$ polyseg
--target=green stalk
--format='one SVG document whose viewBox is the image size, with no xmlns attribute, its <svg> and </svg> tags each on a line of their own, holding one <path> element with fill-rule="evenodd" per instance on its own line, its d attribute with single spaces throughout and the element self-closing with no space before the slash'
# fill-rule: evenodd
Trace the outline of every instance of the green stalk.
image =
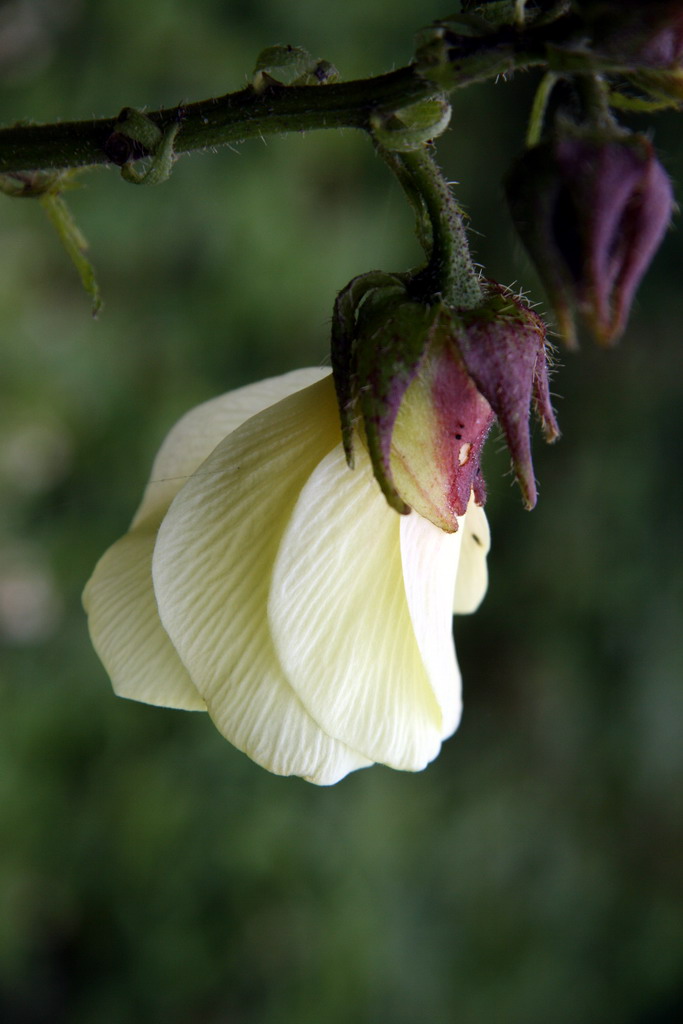
<svg viewBox="0 0 683 1024">
<path fill-rule="evenodd" d="M 561 61 L 563 42 L 572 39 L 576 31 L 575 19 L 568 13 L 547 26 L 514 29 L 506 25 L 479 36 L 461 36 L 440 24 L 427 31 L 427 39 L 419 45 L 415 62 L 391 72 L 371 78 L 318 85 L 282 85 L 273 81 L 264 90 L 249 86 L 237 92 L 173 108 L 146 112 L 146 116 L 163 132 L 180 123 L 173 150 L 176 154 L 216 147 L 267 134 L 330 128 L 371 129 L 371 118 L 389 117 L 394 111 L 442 94 L 519 69 L 548 66 L 551 53 Z M 118 119 L 111 117 L 102 119 L 41 125 L 20 123 L 0 130 L 0 173 L 43 170 L 55 170 L 118 162 L 107 146 Z M 586 70 L 586 56 L 574 56 L 575 70 Z"/>
<path fill-rule="evenodd" d="M 174 108 L 146 112 L 146 116 L 163 131 L 174 123 L 181 123 L 173 148 L 178 154 L 227 144 L 272 133 L 346 127 L 368 129 L 371 113 L 391 112 L 395 107 L 435 95 L 435 85 L 419 76 L 412 65 L 375 78 L 320 86 L 285 86 L 274 84 L 259 93 L 251 85 L 238 92 Z M 115 162 L 107 154 L 106 144 L 116 125 L 116 117 L 97 120 L 40 125 L 20 124 L 0 130 L 0 172 L 73 167 Z"/>
<path fill-rule="evenodd" d="M 391 153 L 380 149 L 384 159 L 397 176 L 416 214 L 418 223 L 418 236 L 428 256 L 427 266 L 413 280 L 413 286 L 425 291 L 425 300 L 439 295 L 448 304 L 461 309 L 474 308 L 481 304 L 483 294 L 478 273 L 471 256 L 462 214 L 436 162 L 428 149 L 423 147 L 410 153 Z M 428 222 L 429 231 L 425 230 L 425 218 Z"/>
</svg>

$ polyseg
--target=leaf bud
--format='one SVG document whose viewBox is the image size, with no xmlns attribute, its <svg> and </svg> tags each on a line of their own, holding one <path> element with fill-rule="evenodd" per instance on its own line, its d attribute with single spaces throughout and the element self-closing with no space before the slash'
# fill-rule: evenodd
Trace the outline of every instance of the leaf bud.
<svg viewBox="0 0 683 1024">
<path fill-rule="evenodd" d="M 445 97 L 439 95 L 399 109 L 388 115 L 373 114 L 370 118 L 371 129 L 375 138 L 385 149 L 397 152 L 409 152 L 421 149 L 425 144 L 441 135 L 447 129 L 451 115 L 451 107 Z"/>
</svg>

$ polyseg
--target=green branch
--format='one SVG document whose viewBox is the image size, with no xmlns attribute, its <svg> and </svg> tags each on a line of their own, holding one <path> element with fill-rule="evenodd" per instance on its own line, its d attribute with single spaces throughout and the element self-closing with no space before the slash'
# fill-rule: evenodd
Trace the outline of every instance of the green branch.
<svg viewBox="0 0 683 1024">
<path fill-rule="evenodd" d="M 536 66 L 558 74 L 626 73 L 630 70 L 608 54 L 597 54 L 586 46 L 586 27 L 567 0 L 545 0 L 540 6 L 502 0 L 481 10 L 510 15 L 504 24 L 489 23 L 477 14 L 458 15 L 436 23 L 420 35 L 414 61 L 405 67 L 376 77 L 338 83 L 328 75 L 330 67 L 324 60 L 311 66 L 313 73 L 286 85 L 267 73 L 267 64 L 259 68 L 252 85 L 224 96 L 146 113 L 146 117 L 163 136 L 173 135 L 173 154 L 218 147 L 253 137 L 326 128 L 354 128 L 368 131 L 398 110 L 472 84 Z M 120 150 L 119 117 L 41 125 L 21 123 L 0 130 L 0 173 L 8 174 L 73 168 L 111 163 L 121 166 L 154 153 L 142 143 Z M 304 52 L 292 47 L 272 47 L 263 54 L 279 57 L 283 52 L 297 62 Z"/>
<path fill-rule="evenodd" d="M 259 93 L 251 85 L 241 91 L 175 108 L 146 112 L 146 116 L 162 130 L 180 121 L 174 147 L 177 154 L 223 145 L 266 134 L 339 127 L 368 128 L 371 114 L 432 96 L 436 90 L 434 84 L 421 77 L 410 66 L 376 78 L 322 86 L 285 86 L 274 83 Z M 107 151 L 107 143 L 116 126 L 116 117 L 97 120 L 40 125 L 20 124 L 0 130 L 0 172 L 81 166 L 119 162 Z"/>
<path fill-rule="evenodd" d="M 173 145 L 175 154 L 221 146 L 261 135 L 327 128 L 354 128 L 371 131 L 371 119 L 390 115 L 393 111 L 442 93 L 546 61 L 544 41 L 532 32 L 519 32 L 508 28 L 481 36 L 452 38 L 449 32 L 434 30 L 418 51 L 417 61 L 395 71 L 371 78 L 324 85 L 286 85 L 270 80 L 264 89 L 250 85 L 238 92 L 173 108 L 146 112 L 146 116 L 163 132 L 180 123 Z M 108 143 L 117 126 L 117 117 L 95 120 L 39 125 L 21 123 L 0 130 L 0 173 L 56 169 L 124 162 Z M 148 155 L 142 147 L 134 157 Z"/>
<path fill-rule="evenodd" d="M 478 272 L 470 254 L 466 231 L 461 212 L 431 153 L 425 148 L 403 153 L 391 153 L 379 147 L 379 153 L 397 177 L 416 215 L 418 236 L 427 256 L 427 265 L 411 278 L 411 291 L 430 303 L 438 295 L 448 304 L 463 309 L 475 308 L 481 303 L 483 295 Z"/>
</svg>

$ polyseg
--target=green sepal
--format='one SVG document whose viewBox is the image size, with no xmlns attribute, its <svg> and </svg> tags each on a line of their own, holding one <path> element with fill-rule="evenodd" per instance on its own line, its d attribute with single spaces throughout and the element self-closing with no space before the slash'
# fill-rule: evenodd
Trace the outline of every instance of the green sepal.
<svg viewBox="0 0 683 1024">
<path fill-rule="evenodd" d="M 413 67 L 421 77 L 448 91 L 454 88 L 491 78 L 514 70 L 516 58 L 513 41 L 491 48 L 484 45 L 475 48 L 462 46 L 463 38 L 468 42 L 471 35 L 486 35 L 483 25 L 481 31 L 471 31 L 466 34 L 453 32 L 444 24 L 438 23 L 418 35 Z M 491 26 L 486 23 L 486 31 L 491 31 Z"/>
<path fill-rule="evenodd" d="M 651 113 L 667 109 L 679 109 L 683 102 L 681 98 L 666 97 L 651 99 L 641 96 L 631 96 L 617 90 L 610 90 L 609 95 L 610 107 L 626 111 L 642 113 Z"/>
<path fill-rule="evenodd" d="M 370 293 L 379 289 L 403 289 L 403 276 L 378 271 L 356 276 L 336 297 L 333 313 L 331 337 L 331 358 L 336 392 L 340 415 L 343 444 L 347 462 L 350 468 L 354 466 L 353 433 L 356 416 L 355 408 L 358 386 L 355 361 L 356 328 L 356 316 L 359 306 Z"/>
<path fill-rule="evenodd" d="M 395 486 L 391 466 L 391 442 L 394 424 L 405 392 L 417 373 L 438 321 L 438 307 L 425 305 L 402 298 L 383 295 L 368 298 L 359 316 L 356 370 L 359 403 L 367 447 L 373 466 L 374 474 L 389 505 L 403 515 L 411 509 L 400 496 Z"/>
<path fill-rule="evenodd" d="M 647 96 L 651 97 L 649 106 L 646 99 L 641 100 L 641 105 L 636 107 L 632 106 L 628 109 L 642 110 L 649 111 L 669 108 L 680 109 L 683 102 L 683 67 L 678 66 L 670 69 L 654 69 L 642 68 L 630 73 L 627 77 L 629 82 Z M 621 96 L 622 101 L 628 98 Z"/>
</svg>

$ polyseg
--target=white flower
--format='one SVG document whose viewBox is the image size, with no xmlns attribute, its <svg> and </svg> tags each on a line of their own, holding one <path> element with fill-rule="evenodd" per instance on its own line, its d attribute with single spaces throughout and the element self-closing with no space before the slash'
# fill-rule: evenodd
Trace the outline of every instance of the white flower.
<svg viewBox="0 0 683 1024">
<path fill-rule="evenodd" d="M 487 523 L 482 509 L 472 503 L 457 533 L 445 533 L 416 513 L 403 516 L 389 508 L 373 476 L 369 459 L 359 443 L 355 470 L 346 466 L 332 379 L 324 370 L 306 369 L 244 387 L 199 406 L 180 420 L 164 441 L 131 528 L 99 561 L 83 595 L 93 642 L 119 695 L 153 704 L 207 711 L 228 740 L 273 773 L 299 775 L 318 784 L 332 784 L 356 769 L 378 762 L 400 769 L 419 771 L 437 755 L 442 741 L 456 729 L 461 714 L 460 680 L 452 638 L 453 594 L 456 612 L 474 611 L 486 588 Z"/>
</svg>

